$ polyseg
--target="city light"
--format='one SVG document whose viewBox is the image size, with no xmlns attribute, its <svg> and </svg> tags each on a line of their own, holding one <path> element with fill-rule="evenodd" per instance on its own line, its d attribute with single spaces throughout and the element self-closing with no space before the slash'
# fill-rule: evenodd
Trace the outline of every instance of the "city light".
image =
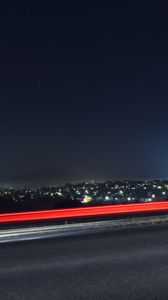
<svg viewBox="0 0 168 300">
<path fill-rule="evenodd" d="M 0 189 L 0 212 L 25 211 L 33 208 L 38 209 L 48 208 L 52 209 L 56 208 L 73 207 L 78 207 L 87 205 L 120 204 L 144 202 L 160 201 L 164 200 L 167 193 L 165 190 L 168 185 L 168 181 L 159 182 L 147 181 L 144 182 L 140 181 L 112 181 L 97 183 L 88 182 L 86 183 L 68 184 L 56 187 L 35 188 L 29 189 L 24 188 L 16 189 L 8 188 Z"/>
<path fill-rule="evenodd" d="M 85 195 L 87 196 L 84 196 L 82 203 L 87 204 L 92 201 L 92 197 Z"/>
</svg>

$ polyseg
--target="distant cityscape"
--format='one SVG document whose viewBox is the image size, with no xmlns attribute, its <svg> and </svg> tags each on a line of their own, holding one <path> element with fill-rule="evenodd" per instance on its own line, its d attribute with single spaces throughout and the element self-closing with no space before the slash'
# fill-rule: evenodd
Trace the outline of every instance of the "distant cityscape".
<svg viewBox="0 0 168 300">
<path fill-rule="evenodd" d="M 48 209 L 65 208 L 91 206 L 97 205 L 122 204 L 161 201 L 167 201 L 168 197 L 168 180 L 160 181 L 161 180 L 148 181 L 136 181 L 128 180 L 126 181 L 107 181 L 103 183 L 91 182 L 86 182 L 75 184 L 70 184 L 68 183 L 63 186 L 55 187 L 31 188 L 19 188 L 15 189 L 11 187 L 7 188 L 0 188 L 0 213 L 19 211 L 38 210 Z"/>
</svg>

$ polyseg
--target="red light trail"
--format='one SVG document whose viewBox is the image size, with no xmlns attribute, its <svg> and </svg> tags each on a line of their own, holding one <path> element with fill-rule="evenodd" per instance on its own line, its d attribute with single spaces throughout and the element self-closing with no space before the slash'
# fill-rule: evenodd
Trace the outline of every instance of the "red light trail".
<svg viewBox="0 0 168 300">
<path fill-rule="evenodd" d="M 78 208 L 50 210 L 40 211 L 32 211 L 26 212 L 10 213 L 0 214 L 0 223 L 17 222 L 30 221 L 55 219 L 56 220 L 64 219 L 68 218 L 96 216 L 105 216 L 121 214 L 132 213 L 151 212 L 168 211 L 168 202 L 153 202 L 151 203 L 126 204 L 119 205 L 99 206 Z"/>
</svg>

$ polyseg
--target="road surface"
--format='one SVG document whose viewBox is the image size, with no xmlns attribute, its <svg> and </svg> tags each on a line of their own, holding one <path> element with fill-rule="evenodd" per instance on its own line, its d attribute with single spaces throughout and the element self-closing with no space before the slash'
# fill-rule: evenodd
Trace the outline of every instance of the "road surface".
<svg viewBox="0 0 168 300">
<path fill-rule="evenodd" d="M 10 243 L 0 245 L 0 299 L 24 299 L 57 300 L 62 299 L 71 300 L 80 299 L 141 299 L 168 299 L 168 225 L 132 228 L 113 231 L 108 230 L 105 232 L 75 234 L 68 236 L 39 240 Z"/>
</svg>

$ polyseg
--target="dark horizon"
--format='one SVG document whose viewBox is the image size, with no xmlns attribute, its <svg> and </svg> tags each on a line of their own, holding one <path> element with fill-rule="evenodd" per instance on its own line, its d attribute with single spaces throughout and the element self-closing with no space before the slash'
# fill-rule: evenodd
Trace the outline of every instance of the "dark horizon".
<svg viewBox="0 0 168 300">
<path fill-rule="evenodd" d="M 148 7 L 133 3 L 111 4 L 107 7 L 98 3 L 96 7 L 78 4 L 74 7 L 69 1 L 64 5 L 49 1 L 44 5 L 39 1 L 30 1 L 29 4 L 9 2 L 0 4 L 0 134 L 1 138 L 0 157 L 0 175 L 12 177 L 14 181 L 26 174 L 32 174 L 41 170 L 60 170 L 60 180 L 63 175 L 61 170 L 65 170 L 65 177 L 77 176 L 77 181 L 81 178 L 92 179 L 100 178 L 141 179 L 168 178 L 168 140 L 167 136 L 168 128 L 168 90 L 167 86 L 168 74 L 168 32 L 166 8 L 160 5 Z M 44 176 L 48 182 L 50 174 Z M 59 180 L 57 171 L 55 177 Z"/>
<path fill-rule="evenodd" d="M 76 184 L 84 182 L 93 183 L 91 182 L 99 183 L 110 182 L 114 182 L 121 181 L 119 182 L 131 181 L 129 182 L 144 181 L 153 182 L 157 181 L 159 182 L 168 181 L 168 178 L 152 178 L 148 177 L 144 178 L 140 177 L 128 177 L 126 178 L 122 177 L 114 178 L 109 176 L 105 177 L 88 177 L 80 174 L 76 174 L 68 170 L 62 169 L 57 169 L 53 169 L 33 171 L 29 173 L 27 172 L 22 173 L 4 174 L 0 173 L 0 188 L 7 188 L 12 187 L 18 189 L 23 187 L 27 187 L 40 188 L 49 186 L 54 187 L 63 186 L 67 184 Z"/>
</svg>

